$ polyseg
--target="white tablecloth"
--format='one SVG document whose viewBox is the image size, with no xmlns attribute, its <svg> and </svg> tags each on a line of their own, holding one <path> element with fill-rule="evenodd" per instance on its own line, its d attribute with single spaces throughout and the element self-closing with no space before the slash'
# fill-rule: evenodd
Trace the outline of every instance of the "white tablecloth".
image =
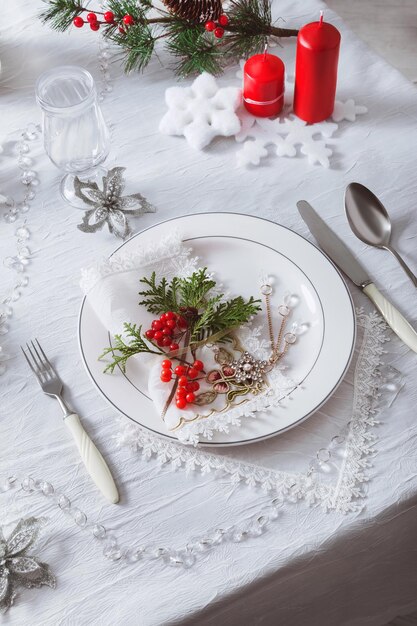
<svg viewBox="0 0 417 626">
<path fill-rule="evenodd" d="M 392 364 L 406 374 L 406 384 L 378 432 L 379 439 L 363 511 L 345 516 L 307 507 L 304 501 L 292 506 L 266 535 L 240 544 L 219 545 L 188 571 L 165 568 L 158 562 L 126 566 L 104 560 L 100 546 L 43 498 L 18 491 L 0 495 L 0 523 L 9 531 L 20 516 L 46 515 L 49 519 L 38 553 L 58 577 L 58 589 L 22 590 L 15 606 L 3 620 L 8 624 L 252 624 L 381 626 L 395 616 L 417 609 L 416 507 L 417 489 L 416 357 L 398 345 L 398 360 Z M 87 235 L 75 229 L 81 214 L 65 205 L 56 190 L 60 175 L 35 142 L 32 147 L 42 184 L 28 216 L 33 257 L 28 273 L 31 280 L 15 310 L 4 346 L 12 355 L 7 372 L 0 380 L 0 476 L 32 474 L 49 481 L 66 492 L 89 516 L 115 531 L 127 543 L 154 540 L 156 545 L 180 545 L 211 526 L 226 524 L 258 511 L 266 497 L 215 477 L 177 473 L 114 447 L 115 413 L 92 386 L 82 366 L 77 344 L 77 319 L 80 303 L 79 268 L 112 251 L 116 242 L 106 233 Z M 342 209 L 344 187 L 355 179 L 377 192 L 395 220 L 394 241 L 413 266 L 417 266 L 415 196 L 417 185 L 415 162 L 417 99 L 416 89 L 354 37 L 330 11 L 327 17 L 341 29 L 343 37 L 338 88 L 339 99 L 353 98 L 370 109 L 359 123 L 341 128 L 330 170 L 310 166 L 305 159 L 269 159 L 264 166 L 244 171 L 236 168 L 233 140 L 218 140 L 204 152 L 196 153 L 181 139 L 160 136 L 156 129 L 164 110 L 164 90 L 175 81 L 172 74 L 155 59 L 143 75 L 124 76 L 116 62 L 110 69 L 114 89 L 103 102 L 103 111 L 112 124 L 112 152 L 107 163 L 127 166 L 129 190 L 142 192 L 159 210 L 135 223 L 138 229 L 176 215 L 221 209 L 264 216 L 308 235 L 295 208 L 296 200 L 307 198 L 349 244 L 396 303 L 416 323 L 415 291 L 388 253 L 367 249 L 350 234 Z M 86 29 L 58 35 L 36 21 L 41 2 L 24 0 L 2 6 L 0 105 L 4 153 L 0 157 L 2 191 L 17 196 L 21 189 L 12 145 L 28 122 L 41 119 L 34 101 L 34 82 L 41 71 L 58 64 L 83 65 L 99 80 L 96 34 Z M 40 393 L 19 352 L 19 345 L 34 336 L 39 337 L 68 385 L 68 398 L 107 457 L 121 491 L 121 505 L 107 506 L 87 477 L 54 403 Z M 275 3 L 274 11 L 295 26 L 315 19 L 322 4 L 315 0 L 283 1 Z M 12 227 L 0 221 L 1 258 L 13 252 Z M 294 61 L 294 42 L 285 41 L 282 55 L 290 71 Z M 1 269 L 1 290 L 11 280 L 9 271 Z"/>
</svg>

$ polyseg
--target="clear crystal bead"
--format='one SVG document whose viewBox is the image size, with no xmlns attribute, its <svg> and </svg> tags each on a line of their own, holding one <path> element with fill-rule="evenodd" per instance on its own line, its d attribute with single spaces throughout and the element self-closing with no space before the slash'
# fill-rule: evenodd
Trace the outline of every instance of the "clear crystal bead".
<svg viewBox="0 0 417 626">
<path fill-rule="evenodd" d="M 19 226 L 21 227 L 17 228 L 15 233 L 18 238 L 22 240 L 26 240 L 30 238 L 30 233 L 29 229 L 25 226 Z"/>
<path fill-rule="evenodd" d="M 59 496 L 58 501 L 58 505 L 61 510 L 67 511 L 70 509 L 71 505 L 71 503 L 69 499 L 66 495 L 63 494 Z"/>
<path fill-rule="evenodd" d="M 105 538 L 106 534 L 106 530 L 103 526 L 99 524 L 95 524 L 92 529 L 93 536 L 98 539 L 101 540 Z"/>
<path fill-rule="evenodd" d="M 83 527 L 85 526 L 87 522 L 87 518 L 84 512 L 79 509 L 75 507 L 74 507 L 71 512 L 72 515 L 75 522 L 78 526 Z"/>
<path fill-rule="evenodd" d="M 143 549 L 139 548 L 131 548 L 126 552 L 125 557 L 128 562 L 133 563 L 137 562 L 138 561 L 143 557 Z"/>
<path fill-rule="evenodd" d="M 34 199 L 36 195 L 35 191 L 31 189 L 26 192 L 24 198 L 25 201 L 29 201 Z"/>
<path fill-rule="evenodd" d="M 23 141 L 16 143 L 16 150 L 18 154 L 25 154 L 29 152 L 29 147 L 27 143 Z"/>
<path fill-rule="evenodd" d="M 103 550 L 103 555 L 108 559 L 112 561 L 116 561 L 121 559 L 122 555 L 122 552 L 120 548 L 111 546 L 110 545 L 106 545 Z"/>
<path fill-rule="evenodd" d="M 33 165 L 33 160 L 31 157 L 20 155 L 17 160 L 17 162 L 20 168 L 26 170 L 32 165 Z"/>
<path fill-rule="evenodd" d="M 33 478 L 29 476 L 30 477 L 25 477 L 22 481 L 21 485 L 23 490 L 27 492 L 31 492 L 34 491 L 34 482 Z"/>
<path fill-rule="evenodd" d="M 42 484 L 41 489 L 42 487 L 42 491 L 46 496 L 50 496 L 54 494 L 54 488 L 52 484 L 46 481 L 45 480 Z"/>
<path fill-rule="evenodd" d="M 268 284 L 263 284 L 265 285 L 262 285 L 260 290 L 263 295 L 270 295 L 272 292 L 272 286 Z"/>
<path fill-rule="evenodd" d="M 4 214 L 4 219 L 6 223 L 13 223 L 16 221 L 17 217 L 17 216 L 9 212 Z"/>
<path fill-rule="evenodd" d="M 293 333 L 286 333 L 284 336 L 284 340 L 289 344 L 294 344 L 296 341 L 296 335 Z"/>
<path fill-rule="evenodd" d="M 280 305 L 278 308 L 278 312 L 284 317 L 288 316 L 290 312 L 290 310 L 287 306 L 283 305 Z"/>
<path fill-rule="evenodd" d="M 30 210 L 30 206 L 25 202 L 19 206 L 19 209 L 21 213 L 26 213 Z"/>
</svg>

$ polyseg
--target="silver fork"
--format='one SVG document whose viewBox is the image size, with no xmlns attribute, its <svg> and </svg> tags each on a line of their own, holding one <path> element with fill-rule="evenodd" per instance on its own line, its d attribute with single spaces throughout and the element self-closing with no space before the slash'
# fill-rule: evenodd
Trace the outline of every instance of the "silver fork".
<svg viewBox="0 0 417 626">
<path fill-rule="evenodd" d="M 64 401 L 62 396 L 63 384 L 58 374 L 46 356 L 39 342 L 36 340 L 26 344 L 27 352 L 21 347 L 23 353 L 40 386 L 46 395 L 56 398 L 64 414 L 64 423 L 69 429 L 76 443 L 81 457 L 88 472 L 96 485 L 105 497 L 112 503 L 118 503 L 119 495 L 111 473 L 103 457 L 84 429 L 77 414 L 72 411 Z"/>
</svg>

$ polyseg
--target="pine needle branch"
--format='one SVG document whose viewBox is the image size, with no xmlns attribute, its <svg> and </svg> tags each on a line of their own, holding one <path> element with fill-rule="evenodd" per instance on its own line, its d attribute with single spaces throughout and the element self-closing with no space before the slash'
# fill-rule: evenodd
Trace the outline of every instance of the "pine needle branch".
<svg viewBox="0 0 417 626">
<path fill-rule="evenodd" d="M 84 4 L 82 4 L 77 0 L 42 0 L 48 6 L 40 12 L 39 17 L 43 23 L 49 23 L 54 30 L 61 31 L 65 31 L 71 26 L 73 19 L 87 9 L 88 5 L 88 0 L 85 0 Z"/>
<path fill-rule="evenodd" d="M 137 327 L 136 324 L 124 323 L 125 335 L 131 340 L 127 343 L 120 335 L 115 335 L 114 340 L 114 346 L 106 347 L 98 359 L 101 360 L 108 355 L 112 355 L 112 361 L 104 368 L 104 373 L 113 373 L 117 366 L 121 368 L 122 372 L 125 372 L 127 360 L 133 355 L 142 353 L 155 354 L 160 355 L 162 351 L 157 351 L 149 347 L 142 337 L 142 326 Z"/>
</svg>

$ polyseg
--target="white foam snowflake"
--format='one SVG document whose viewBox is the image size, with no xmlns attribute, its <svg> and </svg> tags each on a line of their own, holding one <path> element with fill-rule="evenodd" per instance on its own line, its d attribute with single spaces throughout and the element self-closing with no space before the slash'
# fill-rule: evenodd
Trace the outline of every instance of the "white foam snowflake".
<svg viewBox="0 0 417 626">
<path fill-rule="evenodd" d="M 166 90 L 165 97 L 168 110 L 160 122 L 159 129 L 162 134 L 184 136 L 192 148 L 200 150 L 209 144 L 215 136 L 234 136 L 240 129 L 240 121 L 236 113 L 241 101 L 241 90 L 237 87 L 227 87 L 219 88 L 215 79 L 212 75 L 205 72 L 196 78 L 192 85 L 188 87 L 171 87 Z"/>
<path fill-rule="evenodd" d="M 300 152 L 308 157 L 309 162 L 313 164 L 318 163 L 325 167 L 329 167 L 329 158 L 332 152 L 323 138 L 327 139 L 331 137 L 338 127 L 336 123 L 324 122 L 310 125 L 293 115 L 272 120 L 268 118 L 255 118 L 243 108 L 238 111 L 241 122 L 241 130 L 235 137 L 237 142 L 244 142 L 242 150 L 237 153 L 238 165 L 258 165 L 263 157 L 268 155 L 267 146 L 273 145 L 277 156 L 295 157 L 297 153 L 297 146 L 300 146 Z"/>
<path fill-rule="evenodd" d="M 332 116 L 333 122 L 340 122 L 344 120 L 351 122 L 356 122 L 356 116 L 360 114 L 364 114 L 368 111 L 367 107 L 360 105 L 356 105 L 354 99 L 349 99 L 345 102 L 343 102 L 336 100 Z"/>
</svg>

